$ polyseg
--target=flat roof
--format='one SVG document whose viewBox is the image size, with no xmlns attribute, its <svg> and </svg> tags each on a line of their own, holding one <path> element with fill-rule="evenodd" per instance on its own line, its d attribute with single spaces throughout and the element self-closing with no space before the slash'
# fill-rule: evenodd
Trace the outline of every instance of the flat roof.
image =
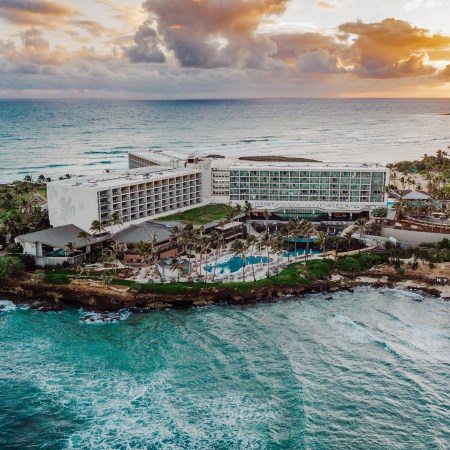
<svg viewBox="0 0 450 450">
<path fill-rule="evenodd" d="M 171 160 L 175 160 L 180 161 L 188 158 L 184 156 L 181 157 L 172 153 L 166 151 L 150 150 L 144 150 L 142 151 L 129 151 L 127 154 L 151 160 L 152 161 L 158 163 L 162 165 L 168 165 Z"/>
<path fill-rule="evenodd" d="M 360 170 L 371 170 L 376 169 L 386 171 L 390 170 L 380 164 L 376 163 L 341 162 L 331 162 L 327 163 L 323 162 L 273 162 L 256 161 L 254 162 L 233 162 L 229 169 L 247 169 L 251 170 L 252 168 L 263 169 L 267 168 L 268 169 L 273 168 L 280 169 L 293 170 L 297 169 L 328 170 L 338 169 L 341 170 L 353 170 L 357 169 Z"/>
<path fill-rule="evenodd" d="M 135 169 L 130 169 L 126 171 L 112 172 L 105 174 L 90 175 L 85 177 L 79 177 L 55 181 L 48 185 L 62 184 L 69 186 L 88 188 L 97 190 L 114 188 L 159 180 L 166 179 L 172 177 L 196 174 L 201 172 L 200 170 L 187 168 L 174 168 L 174 169 L 156 166 L 151 166 Z"/>
</svg>

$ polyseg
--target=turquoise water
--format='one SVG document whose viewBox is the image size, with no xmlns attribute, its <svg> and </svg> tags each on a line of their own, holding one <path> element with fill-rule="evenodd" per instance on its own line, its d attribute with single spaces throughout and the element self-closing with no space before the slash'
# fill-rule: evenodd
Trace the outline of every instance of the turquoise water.
<svg viewBox="0 0 450 450">
<path fill-rule="evenodd" d="M 208 265 L 204 269 L 208 272 L 213 272 L 216 265 L 216 274 L 233 273 L 241 270 L 244 265 L 242 258 L 238 257 L 234 257 L 226 262 Z M 267 257 L 255 256 L 247 256 L 245 266 L 262 263 L 266 265 L 269 260 Z M 271 257 L 270 261 L 272 261 Z"/>
<path fill-rule="evenodd" d="M 4 301 L 0 319 L 0 449 L 7 449 L 247 449 L 409 449 L 447 449 L 450 438 L 450 303 L 392 290 L 357 289 L 354 294 L 345 293 L 333 294 L 333 302 L 319 295 L 248 307 L 214 307 L 177 311 L 109 314 L 109 323 L 87 323 L 79 321 L 86 313 L 76 310 L 49 313 L 15 308 Z"/>
<path fill-rule="evenodd" d="M 306 249 L 304 248 L 299 248 L 301 249 L 297 249 L 297 251 L 293 250 L 289 252 L 286 252 L 282 254 L 283 257 L 287 257 L 288 255 L 292 258 L 293 256 L 294 258 L 296 254 L 299 256 L 305 255 L 306 251 Z M 310 255 L 312 250 L 312 254 L 321 254 L 322 252 L 322 250 L 314 249 L 309 249 L 309 253 Z"/>
</svg>

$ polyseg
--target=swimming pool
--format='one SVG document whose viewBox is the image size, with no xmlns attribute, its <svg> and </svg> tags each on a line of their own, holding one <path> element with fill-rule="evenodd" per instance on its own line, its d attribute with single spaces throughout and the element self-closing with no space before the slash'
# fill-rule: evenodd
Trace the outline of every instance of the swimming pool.
<svg viewBox="0 0 450 450">
<path fill-rule="evenodd" d="M 291 258 L 295 257 L 295 251 L 291 251 L 289 252 L 285 252 L 281 255 L 284 257 L 288 257 L 288 254 Z M 306 253 L 306 249 L 304 248 L 300 248 L 302 249 L 297 249 L 297 256 L 302 256 Z M 322 254 L 322 250 L 313 249 L 309 249 L 309 254 L 318 254 Z"/>
<path fill-rule="evenodd" d="M 229 257 L 225 259 L 223 258 L 217 261 L 216 269 L 215 271 L 216 275 L 228 273 L 233 273 L 239 271 L 243 266 L 243 260 L 239 257 Z M 260 256 L 246 256 L 246 266 L 260 263 L 267 264 L 269 258 Z M 212 273 L 214 270 L 215 263 L 206 265 L 204 268 L 206 271 Z M 272 258 L 269 259 L 272 261 Z"/>
</svg>

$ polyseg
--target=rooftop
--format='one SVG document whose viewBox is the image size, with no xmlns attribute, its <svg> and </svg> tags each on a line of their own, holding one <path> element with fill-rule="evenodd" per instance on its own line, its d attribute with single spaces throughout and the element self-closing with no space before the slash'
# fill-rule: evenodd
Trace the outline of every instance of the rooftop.
<svg viewBox="0 0 450 450">
<path fill-rule="evenodd" d="M 48 184 L 63 184 L 69 186 L 74 186 L 86 188 L 91 188 L 96 190 L 113 188 L 130 185 L 138 183 L 159 180 L 177 176 L 189 175 L 200 172 L 198 169 L 177 169 L 163 168 L 156 166 L 143 167 L 145 168 L 131 169 L 125 171 L 113 172 L 106 174 L 91 175 L 84 177 L 80 177 L 56 181 Z"/>
<path fill-rule="evenodd" d="M 82 229 L 74 225 L 64 225 L 18 236 L 15 238 L 16 242 L 38 242 L 56 248 L 64 248 L 68 242 L 72 242 L 78 248 L 83 247 L 87 244 L 94 244 L 109 239 L 110 235 L 99 237 L 95 237 L 89 234 L 87 238 L 87 242 L 82 238 L 78 237 Z"/>
<path fill-rule="evenodd" d="M 255 168 L 262 169 L 272 167 L 279 169 L 297 169 L 308 168 L 322 170 L 338 169 L 363 170 L 370 170 L 377 169 L 385 171 L 389 170 L 382 165 L 377 163 L 340 162 L 331 162 L 327 163 L 323 162 L 278 162 L 256 161 L 249 162 L 235 161 L 230 168 L 243 169 L 247 169 Z"/>
</svg>

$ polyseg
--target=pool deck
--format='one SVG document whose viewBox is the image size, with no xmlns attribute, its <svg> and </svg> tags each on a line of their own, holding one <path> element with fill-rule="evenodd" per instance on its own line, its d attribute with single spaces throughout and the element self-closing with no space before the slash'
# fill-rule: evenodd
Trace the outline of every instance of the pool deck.
<svg viewBox="0 0 450 450">
<path fill-rule="evenodd" d="M 204 254 L 200 265 L 199 254 L 192 264 L 192 272 L 184 275 L 180 275 L 179 282 L 186 282 L 195 281 L 210 282 L 243 281 L 244 278 L 242 268 L 235 272 L 218 273 L 214 274 L 214 271 L 209 272 L 205 270 L 205 266 L 215 264 L 216 258 L 216 254 L 214 251 L 208 255 L 207 265 Z M 178 272 L 171 270 L 169 266 L 164 268 L 153 266 L 136 269 L 135 274 L 128 280 L 143 283 L 160 283 L 162 278 L 166 282 L 178 282 Z M 271 261 L 269 271 L 270 275 L 275 275 L 292 263 L 306 260 L 305 254 L 296 258 L 291 255 L 289 258 L 280 254 L 269 253 Z M 259 262 L 258 264 L 249 264 L 244 267 L 245 281 L 253 281 L 253 265 L 255 266 L 255 279 L 259 280 L 267 277 L 268 263 Z M 236 256 L 228 251 L 222 251 L 217 256 L 217 263 L 223 263 Z M 263 251 L 253 255 L 246 254 L 246 257 L 256 257 L 267 258 L 267 252 Z M 308 255 L 308 260 L 322 258 L 322 254 L 315 254 L 313 253 Z"/>
</svg>

